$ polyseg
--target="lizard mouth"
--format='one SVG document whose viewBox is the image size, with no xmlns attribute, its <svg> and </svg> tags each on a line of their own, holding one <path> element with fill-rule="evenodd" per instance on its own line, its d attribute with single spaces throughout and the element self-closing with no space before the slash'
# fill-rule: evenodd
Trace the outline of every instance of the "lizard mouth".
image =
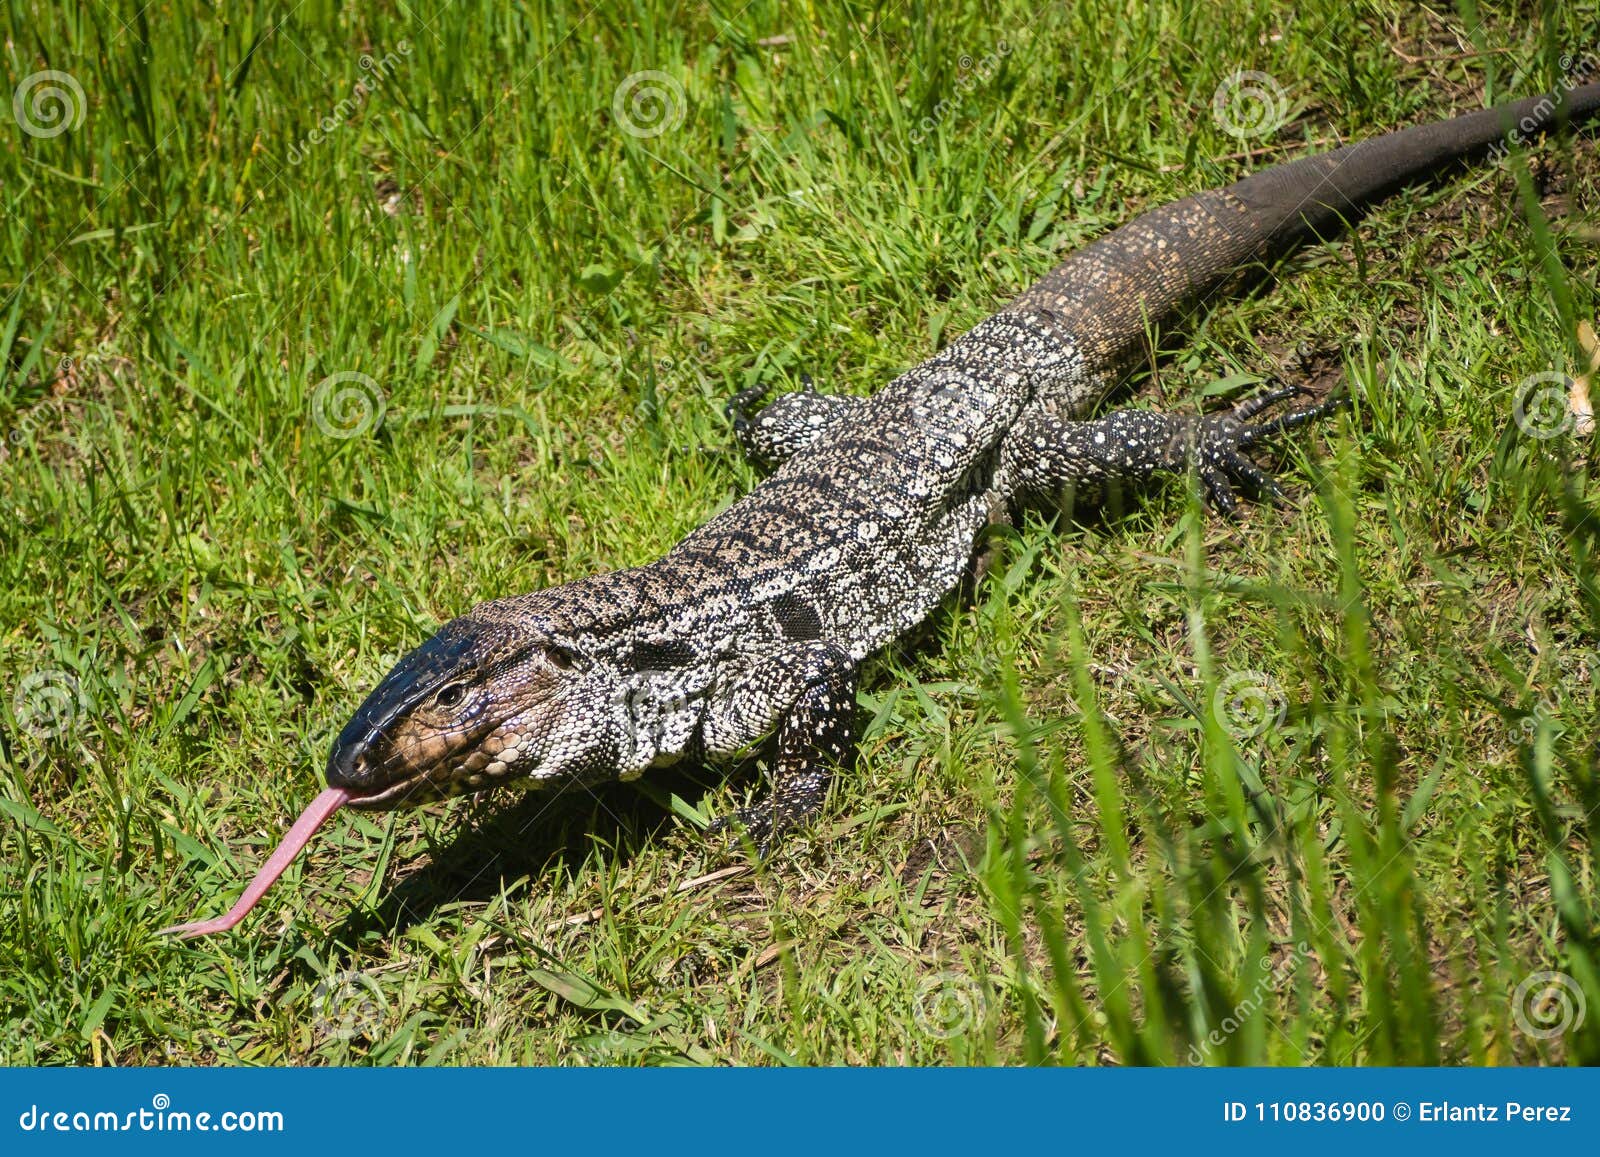
<svg viewBox="0 0 1600 1157">
<path fill-rule="evenodd" d="M 501 721 L 489 715 L 460 730 L 427 732 L 398 739 L 387 732 L 404 707 L 380 703 L 371 709 L 365 704 L 335 740 L 324 771 L 327 786 L 347 792 L 347 806 L 364 811 L 381 811 L 414 806 L 448 798 L 492 783 L 493 777 L 482 771 L 494 762 L 488 754 L 479 754 L 479 746 L 499 728 Z"/>
<path fill-rule="evenodd" d="M 448 797 L 452 792 L 434 782 L 427 771 L 360 795 L 350 794 L 344 806 L 363 811 L 387 811 L 403 806 L 420 804 Z"/>
<path fill-rule="evenodd" d="M 474 770 L 459 766 L 442 776 L 436 774 L 437 768 L 431 768 L 409 775 L 402 779 L 359 794 L 350 794 L 344 806 L 363 811 L 384 811 L 421 805 L 476 791 L 492 789 L 502 784 L 533 775 L 542 762 L 535 759 L 523 759 L 497 773 L 487 769 Z"/>
</svg>

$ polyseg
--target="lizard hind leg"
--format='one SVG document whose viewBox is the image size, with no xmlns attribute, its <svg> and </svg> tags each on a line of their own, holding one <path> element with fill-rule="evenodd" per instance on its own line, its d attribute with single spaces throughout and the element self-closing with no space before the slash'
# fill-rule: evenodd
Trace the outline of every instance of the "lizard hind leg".
<svg viewBox="0 0 1600 1157">
<path fill-rule="evenodd" d="M 741 391 L 730 400 L 728 410 L 735 433 L 749 461 L 766 469 L 775 469 L 795 454 L 814 443 L 824 432 L 865 404 L 865 399 L 852 396 L 822 394 L 811 388 L 809 377 L 804 379 L 805 389 L 781 395 L 752 415 L 749 408 L 765 394 L 766 387 L 758 386 Z"/>
<path fill-rule="evenodd" d="M 1159 473 L 1182 473 L 1192 468 L 1197 474 L 1208 502 L 1226 515 L 1236 510 L 1235 484 L 1275 501 L 1283 495 L 1271 477 L 1244 454 L 1248 448 L 1324 415 L 1343 402 L 1338 398 L 1260 421 L 1263 412 L 1302 391 L 1291 387 L 1264 392 L 1223 413 L 1193 416 L 1134 409 L 1119 410 L 1090 421 L 1067 421 L 1044 413 L 1030 418 L 1010 432 L 1002 449 L 1002 473 L 1014 494 L 1049 498 L 1070 490 L 1076 499 L 1099 498 L 1118 484 L 1142 482 Z"/>
</svg>

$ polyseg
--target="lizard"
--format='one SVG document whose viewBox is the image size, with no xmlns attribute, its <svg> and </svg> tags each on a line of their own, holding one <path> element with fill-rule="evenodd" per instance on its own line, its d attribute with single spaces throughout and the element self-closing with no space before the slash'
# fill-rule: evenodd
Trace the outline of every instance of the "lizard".
<svg viewBox="0 0 1600 1157">
<path fill-rule="evenodd" d="M 477 605 L 403 657 L 362 703 L 332 745 L 322 791 L 226 916 L 163 930 L 193 937 L 235 926 L 327 818 L 342 806 L 372 811 L 412 806 L 525 778 L 544 786 L 630 779 L 676 760 L 730 761 L 770 745 L 767 796 L 711 825 L 714 830 L 744 829 L 760 854 L 821 809 L 833 773 L 851 760 L 858 674 L 863 660 L 921 623 L 964 578 L 986 523 L 1015 504 L 1192 473 L 1211 506 L 1232 513 L 1236 487 L 1277 499 L 1281 490 L 1246 451 L 1324 414 L 1332 403 L 1275 410 L 1298 390 L 1274 388 L 1221 413 L 1185 415 L 1131 407 L 1091 416 L 1146 350 L 1151 327 L 1163 325 L 1309 240 L 1330 238 L 1385 196 L 1600 110 L 1600 82 L 1409 128 L 1286 162 L 1146 212 L 1071 255 L 1005 306 L 870 396 L 828 395 L 807 387 L 749 413 L 759 393 L 741 392 L 729 406 L 736 438 L 771 474 L 657 561 Z"/>
</svg>

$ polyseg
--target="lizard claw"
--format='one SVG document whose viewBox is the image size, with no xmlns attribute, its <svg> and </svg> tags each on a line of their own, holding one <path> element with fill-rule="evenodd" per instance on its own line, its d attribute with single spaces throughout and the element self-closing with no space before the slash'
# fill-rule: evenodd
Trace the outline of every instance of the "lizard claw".
<svg viewBox="0 0 1600 1157">
<path fill-rule="evenodd" d="M 738 391 L 730 398 L 725 407 L 725 415 L 731 423 L 736 434 L 742 437 L 749 428 L 751 407 L 770 392 L 770 385 L 758 384 Z"/>
<path fill-rule="evenodd" d="M 1224 414 L 1196 418 L 1189 453 L 1200 480 L 1207 503 L 1225 515 L 1232 516 L 1238 508 L 1233 486 L 1242 485 L 1259 498 L 1264 497 L 1278 505 L 1287 497 L 1273 478 L 1242 452 L 1271 437 L 1315 420 L 1343 403 L 1343 398 L 1332 398 L 1313 406 L 1287 412 L 1265 421 L 1254 421 L 1260 414 L 1280 402 L 1305 392 L 1300 386 L 1285 386 L 1251 397 Z"/>
<path fill-rule="evenodd" d="M 736 392 L 726 403 L 724 412 L 737 434 L 743 436 L 748 429 L 753 416 L 751 412 L 755 404 L 770 394 L 773 387 L 771 383 L 759 383 Z M 812 394 L 816 392 L 810 373 L 802 372 L 799 376 L 803 393 Z"/>
<path fill-rule="evenodd" d="M 724 836 L 730 844 L 736 842 L 742 836 L 747 836 L 754 843 L 758 859 L 766 859 L 775 835 L 772 809 L 769 805 L 742 808 L 711 821 L 704 830 L 707 837 Z"/>
<path fill-rule="evenodd" d="M 1279 402 L 1298 395 L 1304 391 L 1303 387 L 1295 385 L 1287 385 L 1261 393 L 1246 399 L 1235 406 L 1231 413 L 1232 418 L 1242 423 L 1246 423 Z"/>
<path fill-rule="evenodd" d="M 1287 412 L 1267 421 L 1246 425 L 1241 434 L 1240 445 L 1246 447 L 1256 444 L 1280 433 L 1297 428 L 1326 415 L 1345 404 L 1347 397 L 1338 394 L 1312 406 Z M 1234 409 L 1233 418 L 1246 423 L 1267 408 L 1286 398 L 1307 392 L 1302 386 L 1288 386 L 1248 399 Z"/>
</svg>

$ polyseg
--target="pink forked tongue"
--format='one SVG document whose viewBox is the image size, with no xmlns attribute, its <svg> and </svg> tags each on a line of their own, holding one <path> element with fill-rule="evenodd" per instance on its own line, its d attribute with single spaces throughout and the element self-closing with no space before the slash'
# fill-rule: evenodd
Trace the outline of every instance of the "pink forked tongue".
<svg viewBox="0 0 1600 1157">
<path fill-rule="evenodd" d="M 298 818 L 278 847 L 250 882 L 239 899 L 225 915 L 217 918 L 180 924 L 161 929 L 156 935 L 175 935 L 184 940 L 228 930 L 236 926 L 260 900 L 305 846 L 319 827 L 350 798 L 350 791 L 330 787 L 319 794 Z"/>
</svg>

